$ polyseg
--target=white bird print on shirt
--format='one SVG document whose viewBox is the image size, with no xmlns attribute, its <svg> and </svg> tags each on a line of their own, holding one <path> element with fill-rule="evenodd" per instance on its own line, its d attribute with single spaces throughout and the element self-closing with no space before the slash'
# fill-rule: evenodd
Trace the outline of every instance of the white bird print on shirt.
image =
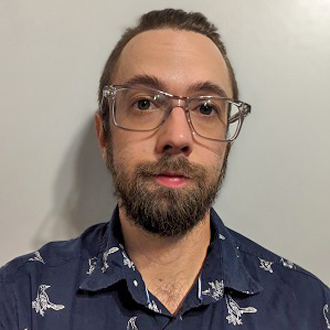
<svg viewBox="0 0 330 330">
<path fill-rule="evenodd" d="M 245 313 L 256 313 L 257 309 L 253 307 L 240 307 L 237 303 L 230 295 L 226 295 L 225 298 L 226 298 L 226 302 L 229 315 L 226 318 L 228 322 L 228 324 L 233 324 L 234 326 L 238 325 L 242 325 L 243 324 L 241 316 Z"/>
<path fill-rule="evenodd" d="M 37 261 L 42 263 L 45 264 L 45 263 L 39 251 L 35 251 L 37 252 L 34 252 L 35 256 L 28 259 L 30 261 Z"/>
<path fill-rule="evenodd" d="M 104 274 L 109 267 L 108 262 L 107 264 L 107 259 L 109 256 L 110 255 L 118 251 L 120 249 L 117 247 L 111 247 L 111 248 L 104 252 L 103 255 L 103 267 L 101 269 Z"/>
<path fill-rule="evenodd" d="M 39 286 L 36 299 L 32 302 L 32 308 L 34 308 L 36 312 L 36 313 L 40 313 L 41 316 L 44 316 L 46 310 L 50 308 L 57 311 L 65 308 L 65 306 L 60 304 L 55 304 L 51 302 L 49 297 L 47 293 L 45 291 L 51 286 L 44 284 L 43 284 Z"/>
<path fill-rule="evenodd" d="M 218 300 L 223 296 L 224 292 L 224 283 L 222 279 L 221 281 L 215 280 L 214 282 L 210 282 L 208 283 L 210 287 L 202 292 L 203 295 L 207 295 L 211 297 L 216 300 Z"/>
<path fill-rule="evenodd" d="M 325 318 L 327 326 L 327 329 L 330 329 L 330 323 L 328 318 L 327 315 L 329 311 L 329 308 L 328 304 L 326 304 L 323 309 L 324 318 Z"/>
<path fill-rule="evenodd" d="M 127 329 L 128 330 L 139 330 L 136 325 L 136 321 L 137 317 L 136 316 L 131 318 L 130 318 L 128 322 Z"/>
<path fill-rule="evenodd" d="M 260 264 L 260 268 L 272 274 L 274 272 L 272 268 L 272 264 L 275 263 L 261 258 L 259 256 Z"/>
</svg>

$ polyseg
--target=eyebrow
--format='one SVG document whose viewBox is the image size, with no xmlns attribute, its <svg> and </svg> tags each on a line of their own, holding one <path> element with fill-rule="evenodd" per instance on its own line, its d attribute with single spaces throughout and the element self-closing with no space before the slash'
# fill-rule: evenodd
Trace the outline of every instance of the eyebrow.
<svg viewBox="0 0 330 330">
<path fill-rule="evenodd" d="M 150 75 L 135 75 L 126 81 L 124 85 L 127 86 L 133 86 L 140 85 L 164 91 L 166 90 L 166 85 L 161 80 L 154 76 Z M 228 95 L 224 89 L 220 86 L 210 81 L 201 81 L 193 84 L 188 87 L 188 95 L 198 92 L 203 92 L 214 95 L 222 97 L 228 97 Z"/>
<path fill-rule="evenodd" d="M 161 90 L 165 89 L 165 86 L 157 77 L 149 75 L 135 75 L 125 82 L 124 86 L 132 86 L 141 85 L 143 86 Z"/>
<path fill-rule="evenodd" d="M 198 82 L 193 84 L 189 86 L 188 91 L 188 93 L 200 92 L 204 92 L 214 94 L 217 96 L 224 97 L 229 97 L 226 91 L 220 86 L 210 81 L 201 81 L 203 82 Z"/>
</svg>

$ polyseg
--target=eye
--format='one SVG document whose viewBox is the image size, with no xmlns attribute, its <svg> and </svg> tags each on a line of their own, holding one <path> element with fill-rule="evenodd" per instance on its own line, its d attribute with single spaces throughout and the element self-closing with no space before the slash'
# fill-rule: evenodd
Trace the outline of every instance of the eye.
<svg viewBox="0 0 330 330">
<path fill-rule="evenodd" d="M 212 115 L 215 110 L 212 105 L 207 102 L 205 102 L 199 106 L 199 110 L 200 114 L 207 116 Z"/>
<path fill-rule="evenodd" d="M 139 100 L 136 104 L 139 110 L 147 110 L 149 109 L 151 105 L 150 101 L 146 99 L 141 99 L 143 100 Z"/>
<path fill-rule="evenodd" d="M 223 109 L 225 109 L 225 105 L 224 101 L 220 98 L 210 97 L 202 97 L 204 96 L 200 97 L 192 98 L 192 101 L 190 105 L 190 114 L 205 120 L 214 120 L 215 117 L 219 117 L 223 115 L 224 113 Z"/>
<path fill-rule="evenodd" d="M 161 102 L 160 97 L 159 95 L 149 95 L 143 94 L 145 95 L 134 95 L 130 101 L 129 103 L 131 104 L 131 108 L 137 111 L 144 112 L 148 112 L 157 110 L 162 107 L 161 106 Z"/>
</svg>

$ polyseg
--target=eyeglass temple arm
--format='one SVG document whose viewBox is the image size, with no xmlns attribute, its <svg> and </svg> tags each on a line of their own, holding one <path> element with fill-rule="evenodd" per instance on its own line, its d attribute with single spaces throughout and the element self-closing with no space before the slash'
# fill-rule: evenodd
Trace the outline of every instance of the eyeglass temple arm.
<svg viewBox="0 0 330 330">
<path fill-rule="evenodd" d="M 251 106 L 249 104 L 245 103 L 241 103 L 238 107 L 240 111 L 236 113 L 236 114 L 231 117 L 230 116 L 229 122 L 230 124 L 233 123 L 241 118 L 242 115 L 243 119 L 250 113 L 251 113 Z"/>
</svg>

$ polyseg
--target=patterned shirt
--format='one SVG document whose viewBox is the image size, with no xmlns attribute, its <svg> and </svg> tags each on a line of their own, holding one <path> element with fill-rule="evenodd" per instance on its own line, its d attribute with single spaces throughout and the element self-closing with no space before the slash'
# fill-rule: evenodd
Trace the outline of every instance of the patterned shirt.
<svg viewBox="0 0 330 330">
<path fill-rule="evenodd" d="M 303 330 L 323 330 L 330 329 L 330 290 L 317 278 L 297 265 L 272 253 L 239 234 L 225 227 L 215 211 L 211 210 L 212 237 L 205 262 L 196 282 L 188 294 L 176 315 L 172 315 L 162 303 L 148 291 L 138 270 L 125 251 L 119 221 L 117 207 L 109 223 L 96 225 L 88 229 L 79 238 L 67 241 L 49 243 L 36 252 L 13 260 L 0 269 L 0 329 L 13 330 L 100 330 L 104 329 L 125 330 L 161 330 L 165 329 L 214 330 L 218 329 Z"/>
</svg>

